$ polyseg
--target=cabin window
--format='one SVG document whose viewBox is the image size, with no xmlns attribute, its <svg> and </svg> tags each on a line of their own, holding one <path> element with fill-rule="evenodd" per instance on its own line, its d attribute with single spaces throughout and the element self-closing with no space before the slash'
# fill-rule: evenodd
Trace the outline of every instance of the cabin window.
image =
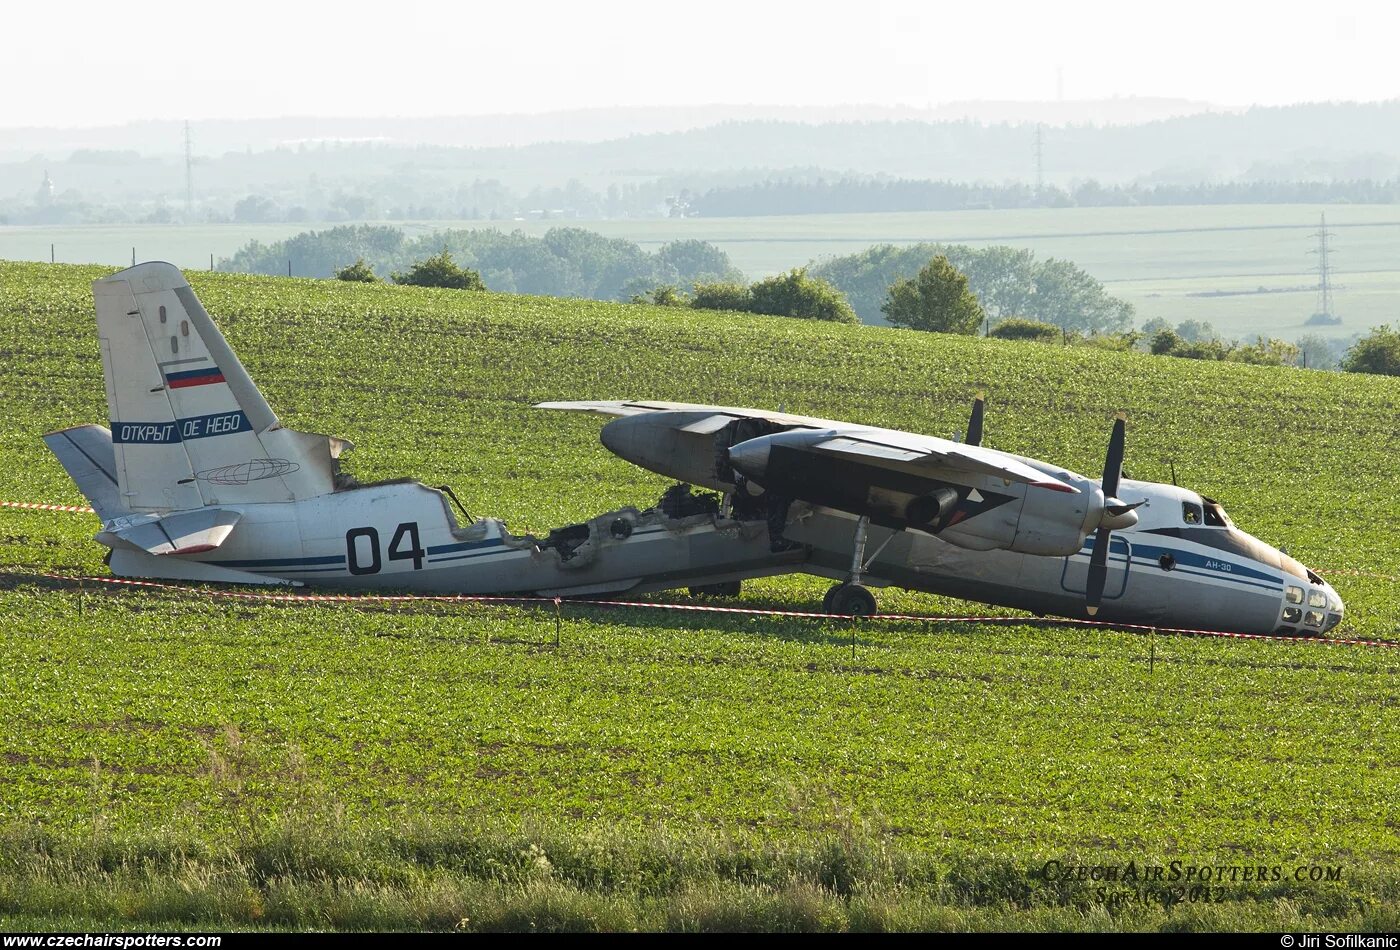
<svg viewBox="0 0 1400 950">
<path fill-rule="evenodd" d="M 1305 623 L 1310 626 L 1319 627 L 1322 625 L 1324 617 L 1323 613 L 1319 611 L 1310 611 L 1305 614 Z"/>
<path fill-rule="evenodd" d="M 1223 509 L 1219 504 L 1207 500 L 1205 507 L 1205 522 L 1207 526 L 1222 527 L 1229 527 L 1229 521 Z"/>
<path fill-rule="evenodd" d="M 1327 600 L 1325 594 L 1321 591 L 1314 591 L 1309 595 L 1308 602 L 1309 607 L 1327 607 Z"/>
<path fill-rule="evenodd" d="M 1283 611 L 1283 618 L 1285 622 L 1297 624 L 1302 617 L 1302 612 L 1301 608 L 1295 607 L 1285 607 Z"/>
<path fill-rule="evenodd" d="M 1286 590 L 1285 597 L 1288 603 L 1295 604 L 1302 604 L 1304 597 L 1304 593 L 1301 587 L 1288 586 Z"/>
<path fill-rule="evenodd" d="M 1182 512 L 1183 522 L 1188 525 L 1200 525 L 1203 521 L 1203 516 L 1201 507 L 1193 502 L 1187 501 L 1182 503 Z"/>
</svg>

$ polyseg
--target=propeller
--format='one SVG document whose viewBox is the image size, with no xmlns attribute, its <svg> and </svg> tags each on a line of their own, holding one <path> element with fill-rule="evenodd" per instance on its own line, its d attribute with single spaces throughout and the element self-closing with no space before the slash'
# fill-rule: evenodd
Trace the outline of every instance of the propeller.
<svg viewBox="0 0 1400 950">
<path fill-rule="evenodd" d="M 1137 523 L 1136 509 L 1146 502 L 1126 503 L 1117 497 L 1122 471 L 1125 449 L 1125 414 L 1121 412 L 1116 416 L 1108 449 L 1101 485 L 1105 500 L 1103 513 L 1096 534 L 1087 577 L 1086 592 L 1086 610 L 1090 616 L 1097 615 L 1107 582 L 1107 563 L 1112 530 L 1130 527 Z"/>
<path fill-rule="evenodd" d="M 980 446 L 983 438 L 983 424 L 985 405 L 985 399 L 984 394 L 979 393 L 974 401 L 966 435 L 965 443 L 972 446 Z"/>
</svg>

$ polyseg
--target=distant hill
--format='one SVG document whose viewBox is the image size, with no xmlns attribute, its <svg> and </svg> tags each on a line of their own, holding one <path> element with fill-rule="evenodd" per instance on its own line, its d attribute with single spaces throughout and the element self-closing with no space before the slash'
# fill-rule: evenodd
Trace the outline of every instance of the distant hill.
<svg viewBox="0 0 1400 950">
<path fill-rule="evenodd" d="M 594 142 L 643 134 L 679 132 L 728 122 L 779 121 L 813 124 L 860 121 L 972 121 L 988 123 L 1129 124 L 1221 110 L 1201 101 L 1146 97 L 1041 102 L 963 101 L 918 108 L 851 104 L 823 107 L 705 104 L 690 106 L 625 107 L 564 110 L 527 114 L 460 115 L 425 117 L 381 116 L 377 117 L 301 116 L 253 119 L 190 119 L 198 152 L 207 155 L 233 150 L 261 150 L 318 141 L 372 141 L 404 146 L 507 147 L 554 141 Z M 99 127 L 0 127 L 0 158 L 27 158 L 39 151 L 57 159 L 79 149 L 132 149 L 146 155 L 183 154 L 184 122 L 177 120 L 154 120 Z"/>
</svg>

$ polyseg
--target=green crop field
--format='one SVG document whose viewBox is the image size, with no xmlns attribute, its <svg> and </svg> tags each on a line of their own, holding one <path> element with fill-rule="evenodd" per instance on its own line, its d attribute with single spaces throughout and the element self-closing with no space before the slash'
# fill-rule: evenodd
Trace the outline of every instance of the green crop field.
<svg viewBox="0 0 1400 950">
<path fill-rule="evenodd" d="M 1041 256 L 1072 260 L 1137 308 L 1139 322 L 1159 316 L 1175 324 L 1188 319 L 1207 320 L 1228 337 L 1249 338 L 1261 334 L 1293 339 L 1309 331 L 1343 339 L 1379 324 L 1400 322 L 1400 208 L 1388 205 L 1248 205 L 998 210 L 704 219 L 389 222 L 416 236 L 438 228 L 493 227 L 539 234 L 556 226 L 576 226 L 632 240 L 651 250 L 668 241 L 691 237 L 713 242 L 753 279 L 825 257 L 853 253 L 877 243 L 909 244 L 922 241 L 1027 247 Z M 225 258 L 251 239 L 269 243 L 321 225 L 268 225 L 0 227 L 0 259 L 47 260 L 53 243 L 58 261 L 119 265 L 130 262 L 133 246 L 140 260 L 166 259 L 183 267 L 207 269 L 210 253 Z M 1343 324 L 1308 328 L 1303 322 L 1316 310 L 1316 232 L 1323 211 L 1333 235 L 1334 307 Z"/>
<path fill-rule="evenodd" d="M 564 605 L 557 646 L 554 609 L 433 603 L 282 603 L 44 579 L 104 573 L 92 516 L 0 509 L 0 927 L 607 929 L 1394 929 L 1400 926 L 1400 650 L 1335 644 L 1159 638 L 1058 624 L 863 623 Z M 196 290 L 286 424 L 356 441 L 346 466 L 362 479 L 407 475 L 454 487 L 470 508 L 536 531 L 658 495 L 666 483 L 605 453 L 592 418 L 530 410 L 541 399 L 644 397 L 765 406 L 937 433 L 961 429 L 972 392 L 988 391 L 990 444 L 1097 472 L 1114 410 L 1129 412 L 1128 472 L 1165 481 L 1171 461 L 1183 482 L 1222 500 L 1240 525 L 1329 576 L 1349 606 L 1340 636 L 1400 641 L 1394 467 L 1399 380 L 583 301 L 191 273 Z M 88 284 L 102 268 L 0 263 L 0 500 L 82 503 L 40 435 L 107 415 Z M 744 605 L 815 607 L 828 582 L 791 577 L 747 585 Z M 968 604 L 887 590 L 882 607 L 931 614 L 967 613 Z M 1134 866 L 1131 881 L 1065 880 L 1045 867 Z M 1193 868 L 1266 868 L 1219 884 Z"/>
</svg>

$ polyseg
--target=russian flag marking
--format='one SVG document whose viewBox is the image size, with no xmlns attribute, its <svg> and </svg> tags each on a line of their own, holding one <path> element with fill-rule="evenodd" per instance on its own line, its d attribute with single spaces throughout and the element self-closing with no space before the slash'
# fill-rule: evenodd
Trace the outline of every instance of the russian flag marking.
<svg viewBox="0 0 1400 950">
<path fill-rule="evenodd" d="M 172 389 L 205 385 L 225 382 L 225 377 L 217 366 L 205 368 L 171 373 L 166 373 L 167 386 Z"/>
</svg>

